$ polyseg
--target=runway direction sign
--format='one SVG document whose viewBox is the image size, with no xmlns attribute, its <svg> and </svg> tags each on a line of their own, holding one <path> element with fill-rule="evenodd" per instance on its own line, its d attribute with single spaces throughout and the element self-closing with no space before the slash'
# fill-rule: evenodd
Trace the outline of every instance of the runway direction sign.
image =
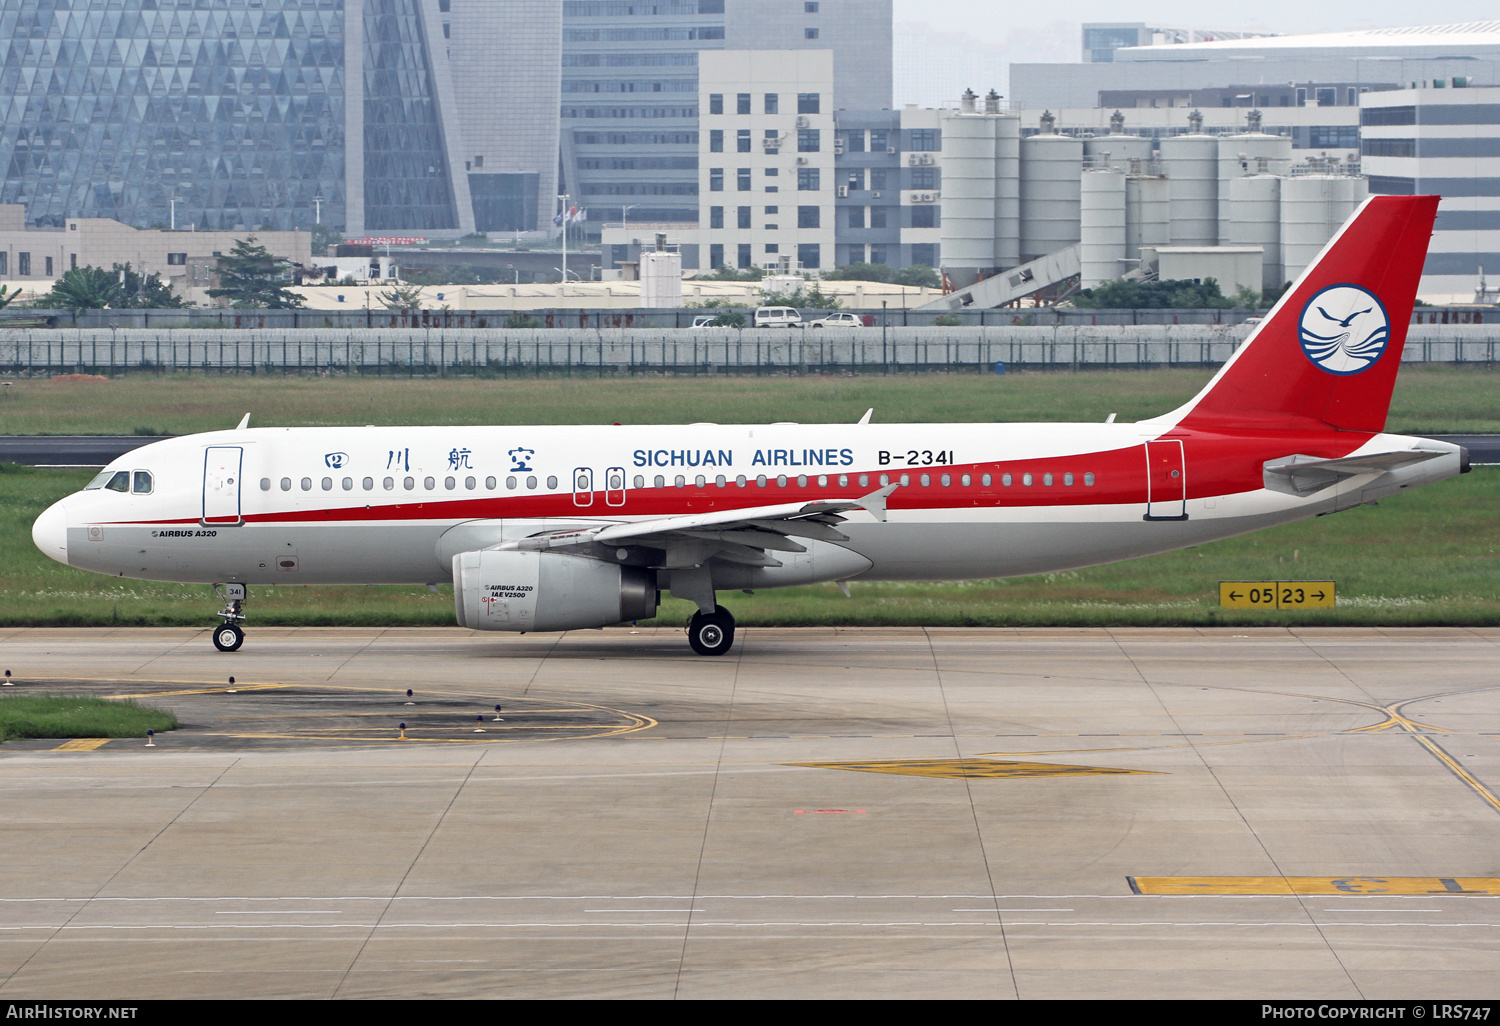
<svg viewBox="0 0 1500 1026">
<path fill-rule="evenodd" d="M 1332 581 L 1252 582 L 1247 581 L 1220 581 L 1220 607 L 1230 609 L 1290 610 L 1335 607 L 1336 583 Z"/>
</svg>

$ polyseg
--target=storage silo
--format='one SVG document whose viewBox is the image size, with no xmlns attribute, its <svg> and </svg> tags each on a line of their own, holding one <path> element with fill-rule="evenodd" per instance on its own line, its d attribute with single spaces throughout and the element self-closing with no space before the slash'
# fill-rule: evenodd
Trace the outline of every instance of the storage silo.
<svg viewBox="0 0 1500 1026">
<path fill-rule="evenodd" d="M 1140 259 L 1142 246 L 1159 247 L 1169 244 L 1170 213 L 1169 180 L 1162 175 L 1128 175 L 1126 179 L 1125 211 L 1126 237 L 1125 257 L 1127 261 Z M 1122 271 L 1129 267 L 1124 265 Z"/>
<path fill-rule="evenodd" d="M 1081 287 L 1090 288 L 1118 277 L 1126 270 L 1126 176 L 1123 171 L 1112 169 L 1089 169 L 1082 172 L 1080 195 L 1080 237 Z"/>
<path fill-rule="evenodd" d="M 1253 175 L 1286 175 L 1290 170 L 1292 158 L 1292 139 L 1288 136 L 1267 134 L 1261 131 L 1261 111 L 1253 110 L 1247 114 L 1247 131 L 1236 135 L 1221 137 L 1219 141 L 1218 166 L 1218 194 L 1220 199 L 1218 241 L 1221 246 L 1230 243 L 1231 220 L 1229 184 L 1232 180 Z"/>
<path fill-rule="evenodd" d="M 1295 281 L 1368 195 L 1368 181 L 1362 177 L 1323 175 L 1290 176 L 1282 181 L 1281 210 L 1281 238 L 1285 280 Z"/>
<path fill-rule="evenodd" d="M 996 224 L 995 255 L 998 268 L 1010 268 L 1020 263 L 1021 202 L 1020 197 L 1020 162 L 1021 144 L 1019 115 L 999 113 L 999 95 L 992 90 L 987 100 L 987 116 L 995 122 L 996 157 Z"/>
<path fill-rule="evenodd" d="M 1257 175 L 1233 179 L 1229 184 L 1230 230 L 1229 244 L 1236 246 L 1260 245 L 1263 249 L 1262 268 L 1262 289 L 1276 289 L 1287 280 L 1283 270 L 1281 243 L 1281 191 L 1283 178 L 1271 175 Z"/>
<path fill-rule="evenodd" d="M 943 114 L 942 127 L 941 251 L 943 267 L 952 282 L 960 289 L 997 270 L 997 192 L 999 177 L 996 134 L 999 119 L 972 112 L 972 103 L 966 99 L 966 111 Z"/>
<path fill-rule="evenodd" d="M 1202 115 L 1195 110 L 1189 118 L 1190 132 L 1185 135 L 1162 138 L 1160 146 L 1162 170 L 1168 179 L 1171 210 L 1170 241 L 1173 246 L 1215 246 L 1218 238 L 1218 138 L 1202 133 Z"/>
<path fill-rule="evenodd" d="M 1063 249 L 1079 242 L 1080 198 L 1080 176 L 1082 172 L 1084 147 L 1081 139 L 1055 134 L 1051 114 L 1043 114 L 1041 133 L 1021 140 L 1020 178 L 1020 262 L 1026 262 Z"/>
</svg>

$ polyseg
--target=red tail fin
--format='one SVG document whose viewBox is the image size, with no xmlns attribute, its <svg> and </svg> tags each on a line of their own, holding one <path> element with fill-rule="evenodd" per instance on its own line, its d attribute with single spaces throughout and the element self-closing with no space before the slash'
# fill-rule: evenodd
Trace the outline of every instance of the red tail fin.
<svg viewBox="0 0 1500 1026">
<path fill-rule="evenodd" d="M 1187 410 L 1181 426 L 1199 429 L 1252 428 L 1325 429 L 1378 432 L 1384 427 L 1439 200 L 1436 196 L 1375 196 L 1366 201 Z"/>
</svg>

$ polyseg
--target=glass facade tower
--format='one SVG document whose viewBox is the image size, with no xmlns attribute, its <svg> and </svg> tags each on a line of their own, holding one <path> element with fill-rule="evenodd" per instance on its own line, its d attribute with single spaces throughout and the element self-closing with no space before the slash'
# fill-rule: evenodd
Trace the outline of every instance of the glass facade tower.
<svg viewBox="0 0 1500 1026">
<path fill-rule="evenodd" d="M 107 217 L 138 226 L 170 224 L 174 205 L 176 226 L 212 229 L 288 229 L 313 225 L 318 204 L 325 223 L 342 224 L 345 204 L 345 3 L 328 0 L 196 1 L 184 0 L 0 0 L 0 166 L 5 170 L 0 202 L 24 204 L 30 224 L 60 227 L 66 217 Z"/>
</svg>

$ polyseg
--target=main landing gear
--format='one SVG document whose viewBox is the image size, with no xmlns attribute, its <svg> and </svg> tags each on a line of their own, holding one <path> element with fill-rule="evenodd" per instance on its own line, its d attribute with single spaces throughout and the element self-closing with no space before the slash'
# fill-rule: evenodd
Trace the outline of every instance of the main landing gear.
<svg viewBox="0 0 1500 1026">
<path fill-rule="evenodd" d="M 222 652 L 233 652 L 238 650 L 244 642 L 245 633 L 240 624 L 246 618 L 242 611 L 243 604 L 247 597 L 247 586 L 243 584 L 233 584 L 225 585 L 222 590 L 216 583 L 214 590 L 226 604 L 217 615 L 225 621 L 213 630 L 212 639 L 216 649 Z"/>
<path fill-rule="evenodd" d="M 733 644 L 735 629 L 735 619 L 724 606 L 716 606 L 715 611 L 709 614 L 698 612 L 691 617 L 687 628 L 690 645 L 696 653 L 706 656 L 722 656 L 729 652 Z"/>
</svg>

